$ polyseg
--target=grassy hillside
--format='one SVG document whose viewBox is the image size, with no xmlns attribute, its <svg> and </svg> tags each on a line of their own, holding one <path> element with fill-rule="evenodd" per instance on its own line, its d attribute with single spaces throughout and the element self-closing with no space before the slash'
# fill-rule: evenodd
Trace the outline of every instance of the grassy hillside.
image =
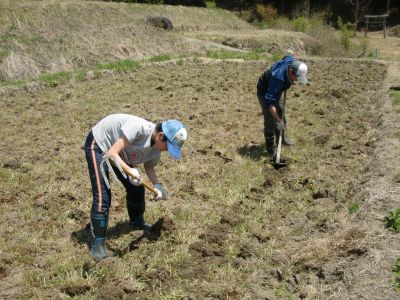
<svg viewBox="0 0 400 300">
<path fill-rule="evenodd" d="M 159 54 L 181 54 L 198 52 L 203 49 L 201 45 L 188 41 L 178 33 L 182 31 L 238 29 L 249 29 L 249 25 L 225 10 L 158 5 L 156 6 L 137 4 L 113 3 L 89 1 L 0 1 L 0 80 L 11 80 L 35 76 L 41 73 L 68 70 L 94 64 L 100 62 L 107 62 L 123 58 L 136 59 Z M 164 16 L 171 20 L 175 29 L 172 33 L 149 25 L 145 22 L 147 16 Z"/>
</svg>

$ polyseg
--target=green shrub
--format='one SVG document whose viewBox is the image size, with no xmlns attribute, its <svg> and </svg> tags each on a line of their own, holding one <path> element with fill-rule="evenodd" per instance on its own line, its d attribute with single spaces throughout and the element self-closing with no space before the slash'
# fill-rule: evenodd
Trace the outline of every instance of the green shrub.
<svg viewBox="0 0 400 300">
<path fill-rule="evenodd" d="M 325 24 L 326 13 L 317 13 L 308 18 L 303 17 L 299 17 L 292 20 L 282 17 L 277 18 L 271 21 L 262 22 L 262 28 L 269 28 L 282 29 L 286 31 L 298 31 L 303 32 L 313 38 L 315 42 L 309 41 L 306 45 L 307 52 L 313 55 L 318 55 L 332 57 L 339 57 L 346 56 L 346 51 L 329 25 Z"/>
<path fill-rule="evenodd" d="M 310 24 L 309 19 L 308 19 L 304 17 L 300 17 L 298 18 L 297 18 L 292 21 L 294 26 L 294 30 L 297 31 L 304 32 L 306 33 L 310 27 Z"/>
<path fill-rule="evenodd" d="M 278 12 L 276 8 L 271 4 L 257 4 L 256 7 L 256 13 L 259 20 L 272 20 L 276 18 L 278 14 Z"/>
<path fill-rule="evenodd" d="M 211 9 L 216 8 L 216 4 L 217 5 L 215 0 L 208 0 L 210 1 L 206 1 L 206 7 Z"/>
<path fill-rule="evenodd" d="M 386 224 L 386 228 L 388 228 L 393 231 L 397 233 L 400 232 L 400 208 L 396 208 L 398 209 L 391 210 L 389 214 L 385 219 Z"/>
<path fill-rule="evenodd" d="M 286 17 L 278 17 L 272 20 L 263 20 L 261 24 L 260 24 L 262 28 L 270 28 L 281 29 L 287 31 L 292 31 L 294 30 L 293 23 Z"/>
<path fill-rule="evenodd" d="M 341 43 L 346 50 L 348 50 L 350 47 L 350 39 L 351 37 L 355 37 L 356 35 L 355 25 L 351 23 L 344 23 L 340 16 L 338 18 L 338 24 L 340 31 L 341 39 Z"/>
</svg>

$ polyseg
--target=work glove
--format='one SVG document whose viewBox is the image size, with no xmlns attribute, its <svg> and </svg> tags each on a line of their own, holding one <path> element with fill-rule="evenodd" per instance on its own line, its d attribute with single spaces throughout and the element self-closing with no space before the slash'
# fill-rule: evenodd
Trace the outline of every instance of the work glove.
<svg viewBox="0 0 400 300">
<path fill-rule="evenodd" d="M 155 200 L 166 200 L 167 196 L 167 194 L 164 188 L 161 184 L 158 183 L 154 185 L 154 187 L 157 193 L 157 197 L 156 195 Z"/>
<path fill-rule="evenodd" d="M 282 119 L 281 121 L 276 123 L 277 127 L 277 128 L 279 131 L 283 131 L 285 127 L 284 121 Z"/>
<path fill-rule="evenodd" d="M 133 175 L 128 177 L 132 185 L 138 186 L 142 184 L 141 177 L 139 172 L 137 168 L 130 168 L 129 173 Z"/>
</svg>

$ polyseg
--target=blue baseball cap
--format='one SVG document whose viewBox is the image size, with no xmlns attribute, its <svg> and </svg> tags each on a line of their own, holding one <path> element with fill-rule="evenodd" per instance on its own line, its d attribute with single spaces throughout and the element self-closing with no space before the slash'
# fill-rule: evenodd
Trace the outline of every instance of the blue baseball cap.
<svg viewBox="0 0 400 300">
<path fill-rule="evenodd" d="M 181 148 L 183 144 L 187 138 L 187 132 L 184 126 L 180 121 L 174 120 L 168 120 L 162 123 L 162 129 L 165 136 L 167 140 L 167 145 L 169 154 L 175 159 L 179 160 L 181 156 Z"/>
</svg>

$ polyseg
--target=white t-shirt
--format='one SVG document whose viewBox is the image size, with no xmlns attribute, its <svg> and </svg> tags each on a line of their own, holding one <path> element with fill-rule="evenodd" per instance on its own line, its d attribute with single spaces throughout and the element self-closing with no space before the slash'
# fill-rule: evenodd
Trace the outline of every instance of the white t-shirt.
<svg viewBox="0 0 400 300">
<path fill-rule="evenodd" d="M 91 129 L 95 140 L 100 148 L 105 154 L 118 139 L 125 136 L 130 144 L 121 154 L 121 157 L 127 164 L 132 166 L 144 163 L 154 166 L 158 164 L 162 153 L 156 149 L 151 147 L 151 137 L 155 124 L 142 118 L 126 114 L 113 114 L 104 118 Z"/>
</svg>

